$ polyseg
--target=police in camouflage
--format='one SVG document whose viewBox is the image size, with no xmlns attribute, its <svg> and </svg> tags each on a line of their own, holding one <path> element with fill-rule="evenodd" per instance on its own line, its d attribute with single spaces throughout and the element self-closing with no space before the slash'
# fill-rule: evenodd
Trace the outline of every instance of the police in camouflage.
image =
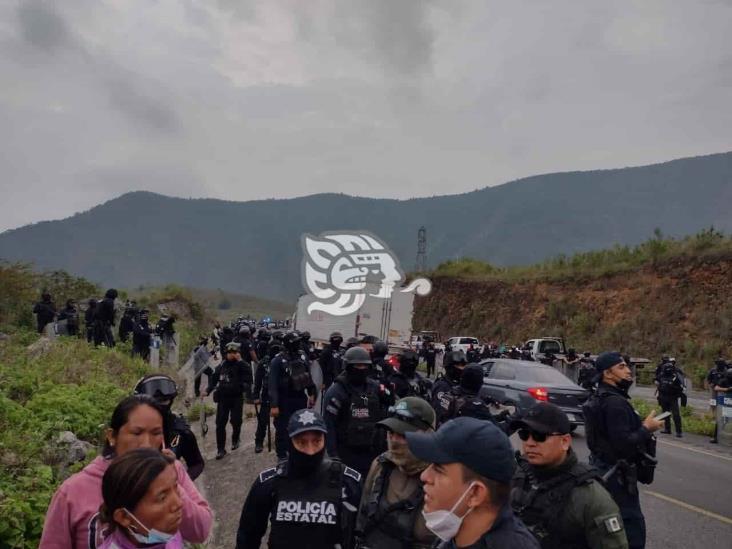
<svg viewBox="0 0 732 549">
<path fill-rule="evenodd" d="M 311 410 L 300 410 L 293 413 L 288 424 L 288 433 L 290 438 L 288 458 L 275 467 L 262 472 L 252 486 L 242 509 L 236 543 L 237 549 L 259 549 L 262 539 L 270 523 L 270 535 L 267 546 L 271 549 L 288 549 L 292 547 L 307 549 L 350 549 L 356 513 L 361 491 L 361 474 L 338 461 L 332 461 L 324 457 L 326 427 L 320 415 Z"/>
</svg>

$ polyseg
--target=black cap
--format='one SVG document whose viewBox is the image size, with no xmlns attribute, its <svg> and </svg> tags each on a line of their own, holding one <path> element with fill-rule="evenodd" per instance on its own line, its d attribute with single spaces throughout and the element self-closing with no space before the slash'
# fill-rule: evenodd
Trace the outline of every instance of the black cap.
<svg viewBox="0 0 732 549">
<path fill-rule="evenodd" d="M 293 413 L 289 420 L 287 429 L 288 435 L 290 438 L 307 431 L 318 431 L 327 434 L 327 427 L 322 417 L 318 413 L 308 409 L 302 409 Z"/>
<path fill-rule="evenodd" d="M 528 428 L 539 433 L 548 434 L 569 434 L 571 425 L 567 415 L 556 405 L 549 403 L 542 402 L 536 404 L 531 408 L 527 412 L 521 419 L 511 421 L 511 429 Z"/>
<path fill-rule="evenodd" d="M 598 356 L 595 362 L 595 367 L 598 372 L 602 372 L 619 364 L 626 361 L 621 354 L 617 352 L 605 352 Z"/>
<path fill-rule="evenodd" d="M 435 433 L 423 433 L 407 432 L 405 436 L 410 450 L 418 459 L 430 463 L 444 464 L 451 463 L 461 463 L 476 473 L 489 479 L 506 484 L 510 483 L 515 469 L 514 453 L 508 437 L 493 423 L 469 417 L 459 417 L 444 423 Z"/>
</svg>

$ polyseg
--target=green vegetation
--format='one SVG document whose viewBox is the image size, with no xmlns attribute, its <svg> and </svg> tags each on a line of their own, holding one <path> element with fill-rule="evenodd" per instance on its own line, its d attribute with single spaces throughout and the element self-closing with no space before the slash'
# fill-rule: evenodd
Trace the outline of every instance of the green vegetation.
<svg viewBox="0 0 732 549">
<path fill-rule="evenodd" d="M 732 255 L 732 237 L 711 227 L 694 235 L 679 239 L 664 237 L 657 228 L 653 237 L 636 246 L 616 246 L 608 249 L 578 253 L 571 256 L 560 255 L 539 263 L 527 266 L 496 267 L 488 263 L 469 258 L 447 261 L 441 264 L 431 273 L 431 277 L 441 277 L 489 279 L 511 282 L 526 280 L 553 280 L 587 278 L 594 278 L 629 271 L 634 271 L 647 266 L 659 267 L 664 263 L 676 260 L 693 258 L 701 261 L 718 257 Z"/>
<path fill-rule="evenodd" d="M 706 436 L 713 436 L 715 423 L 715 419 L 711 413 L 698 414 L 690 407 L 681 407 L 682 424 L 684 432 L 693 433 Z M 633 406 L 643 419 L 647 416 L 653 410 L 660 414 L 660 407 L 655 403 L 640 399 L 632 399 Z"/>
</svg>

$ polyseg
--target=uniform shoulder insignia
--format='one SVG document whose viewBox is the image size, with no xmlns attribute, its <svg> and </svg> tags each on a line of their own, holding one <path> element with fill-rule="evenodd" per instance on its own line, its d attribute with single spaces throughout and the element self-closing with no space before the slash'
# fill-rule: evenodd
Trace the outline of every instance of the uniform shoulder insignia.
<svg viewBox="0 0 732 549">
<path fill-rule="evenodd" d="M 259 478 L 260 483 L 264 483 L 272 479 L 278 475 L 278 467 L 274 467 L 265 470 L 260 473 Z"/>
<path fill-rule="evenodd" d="M 360 482 L 361 480 L 361 474 L 357 471 L 345 465 L 343 474 L 346 476 L 350 477 L 356 481 L 356 482 Z"/>
<path fill-rule="evenodd" d="M 607 533 L 612 534 L 619 532 L 623 530 L 623 524 L 621 519 L 619 515 L 615 514 L 611 515 L 607 515 L 595 518 L 595 522 L 604 529 Z"/>
</svg>

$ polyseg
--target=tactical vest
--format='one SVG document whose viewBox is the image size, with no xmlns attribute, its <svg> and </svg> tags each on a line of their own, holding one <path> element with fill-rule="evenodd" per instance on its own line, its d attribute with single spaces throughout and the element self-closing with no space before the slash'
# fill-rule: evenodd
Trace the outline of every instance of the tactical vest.
<svg viewBox="0 0 732 549">
<path fill-rule="evenodd" d="M 344 545 L 343 530 L 341 522 L 344 465 L 336 461 L 324 461 L 317 475 L 303 478 L 292 478 L 279 473 L 274 482 L 269 549 L 289 549 L 293 547 L 300 549 L 321 549 Z"/>
<path fill-rule="evenodd" d="M 288 378 L 288 387 L 291 391 L 298 392 L 302 391 L 314 385 L 312 379 L 308 365 L 299 354 L 293 360 L 291 356 L 283 354 L 282 359 L 282 363 Z"/>
<path fill-rule="evenodd" d="M 600 479 L 600 473 L 590 465 L 578 462 L 569 470 L 541 483 L 535 477 L 531 467 L 525 459 L 519 457 L 517 470 L 513 480 L 511 494 L 511 504 L 514 511 L 541 544 L 542 549 L 589 549 L 584 537 L 584 531 L 559 531 L 559 518 L 566 509 L 572 491 L 577 487 Z"/>
<path fill-rule="evenodd" d="M 585 432 L 587 441 L 587 445 L 592 454 L 598 457 L 609 464 L 614 464 L 617 460 L 617 456 L 613 448 L 608 439 L 604 423 L 603 402 L 604 398 L 611 398 L 610 394 L 604 391 L 598 391 L 590 397 L 582 407 L 585 423 Z"/>
<path fill-rule="evenodd" d="M 382 455 L 377 458 L 380 468 L 379 474 L 374 481 L 373 489 L 366 505 L 367 519 L 362 532 L 363 546 L 375 549 L 428 549 L 432 544 L 420 544 L 413 539 L 416 520 L 421 512 L 424 494 L 421 483 L 417 482 L 417 487 L 407 499 L 390 504 L 387 502 L 386 495 L 390 477 L 396 466 Z"/>
<path fill-rule="evenodd" d="M 220 396 L 241 396 L 243 393 L 241 381 L 241 367 L 245 364 L 242 362 L 235 362 L 223 361 L 220 367 L 218 385 L 216 390 Z"/>
<path fill-rule="evenodd" d="M 658 392 L 660 397 L 678 398 L 683 392 L 683 387 L 679 376 L 675 373 L 670 375 L 665 373 L 660 376 L 659 381 Z"/>
<path fill-rule="evenodd" d="M 452 401 L 450 406 L 449 417 L 451 419 L 457 417 L 470 417 L 482 420 L 494 421 L 493 413 L 491 413 L 489 405 L 484 402 L 478 395 L 471 395 L 464 392 L 461 387 L 453 389 L 450 394 Z"/>
<path fill-rule="evenodd" d="M 335 383 L 341 384 L 349 399 L 341 404 L 341 415 L 337 427 L 337 438 L 339 446 L 342 445 L 350 449 L 359 448 L 371 448 L 374 444 L 377 422 L 381 420 L 381 406 L 376 388 L 371 384 L 367 383 L 365 392 L 357 392 L 353 386 L 342 379 L 336 379 Z"/>
</svg>

